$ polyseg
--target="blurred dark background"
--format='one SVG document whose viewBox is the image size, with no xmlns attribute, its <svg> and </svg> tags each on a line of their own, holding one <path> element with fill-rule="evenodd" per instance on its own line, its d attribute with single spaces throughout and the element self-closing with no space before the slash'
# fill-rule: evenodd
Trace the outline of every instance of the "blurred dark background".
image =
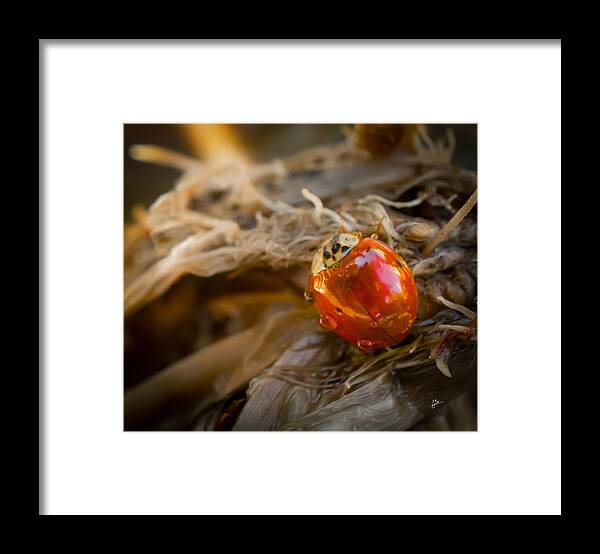
<svg viewBox="0 0 600 554">
<path fill-rule="evenodd" d="M 159 195 L 172 189 L 180 171 L 134 160 L 129 154 L 130 146 L 137 144 L 153 144 L 169 148 L 188 155 L 200 157 L 200 146 L 196 132 L 201 125 L 189 124 L 124 124 L 124 215 L 126 221 L 131 221 L 131 208 L 137 204 L 148 208 Z M 307 148 L 328 143 L 335 143 L 345 139 L 341 124 L 241 124 L 228 126 L 252 161 L 257 162 L 267 162 L 275 158 L 289 156 Z M 456 138 L 457 146 L 454 162 L 458 166 L 473 170 L 477 170 L 477 126 L 473 124 L 432 124 L 427 126 L 433 139 L 444 136 L 448 128 L 452 129 Z"/>
</svg>

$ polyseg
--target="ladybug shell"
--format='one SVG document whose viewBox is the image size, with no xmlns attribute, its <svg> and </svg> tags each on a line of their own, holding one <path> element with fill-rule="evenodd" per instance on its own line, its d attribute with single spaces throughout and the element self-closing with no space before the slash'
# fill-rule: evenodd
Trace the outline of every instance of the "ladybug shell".
<svg viewBox="0 0 600 554">
<path fill-rule="evenodd" d="M 405 261 L 383 242 L 365 237 L 336 265 L 310 276 L 309 291 L 321 316 L 321 326 L 356 344 L 362 352 L 397 344 L 407 336 L 416 319 L 418 304 L 418 293 L 413 277 Z"/>
</svg>

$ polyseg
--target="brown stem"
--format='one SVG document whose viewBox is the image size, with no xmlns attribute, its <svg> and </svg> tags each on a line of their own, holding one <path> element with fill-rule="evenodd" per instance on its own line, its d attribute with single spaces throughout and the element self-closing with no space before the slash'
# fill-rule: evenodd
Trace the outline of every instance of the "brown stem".
<svg viewBox="0 0 600 554">
<path fill-rule="evenodd" d="M 444 241 L 450 232 L 466 217 L 477 201 L 477 191 L 476 189 L 465 203 L 439 232 L 426 244 L 421 253 L 426 256 L 434 250 L 440 243 Z"/>
</svg>

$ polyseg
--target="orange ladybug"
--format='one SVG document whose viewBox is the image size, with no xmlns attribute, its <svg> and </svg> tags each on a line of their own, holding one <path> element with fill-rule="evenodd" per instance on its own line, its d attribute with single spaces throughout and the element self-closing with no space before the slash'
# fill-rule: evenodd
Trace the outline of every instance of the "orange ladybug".
<svg viewBox="0 0 600 554">
<path fill-rule="evenodd" d="M 358 233 L 338 233 L 324 242 L 314 256 L 309 280 L 308 297 L 313 300 L 320 314 L 320 325 L 325 330 L 330 330 L 356 345 L 361 351 L 366 352 L 397 344 L 407 336 L 416 319 L 418 304 L 418 293 L 413 277 L 405 261 L 387 245 L 376 239 L 376 235 L 365 239 Z"/>
</svg>

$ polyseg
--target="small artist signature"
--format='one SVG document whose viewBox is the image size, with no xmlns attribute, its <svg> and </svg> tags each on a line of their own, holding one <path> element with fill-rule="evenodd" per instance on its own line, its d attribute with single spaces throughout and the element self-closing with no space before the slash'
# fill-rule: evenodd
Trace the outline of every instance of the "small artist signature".
<svg viewBox="0 0 600 554">
<path fill-rule="evenodd" d="M 445 403 L 445 401 L 441 401 L 436 398 L 434 398 L 431 402 L 431 408 L 432 410 L 436 408 L 439 405 Z"/>
</svg>

